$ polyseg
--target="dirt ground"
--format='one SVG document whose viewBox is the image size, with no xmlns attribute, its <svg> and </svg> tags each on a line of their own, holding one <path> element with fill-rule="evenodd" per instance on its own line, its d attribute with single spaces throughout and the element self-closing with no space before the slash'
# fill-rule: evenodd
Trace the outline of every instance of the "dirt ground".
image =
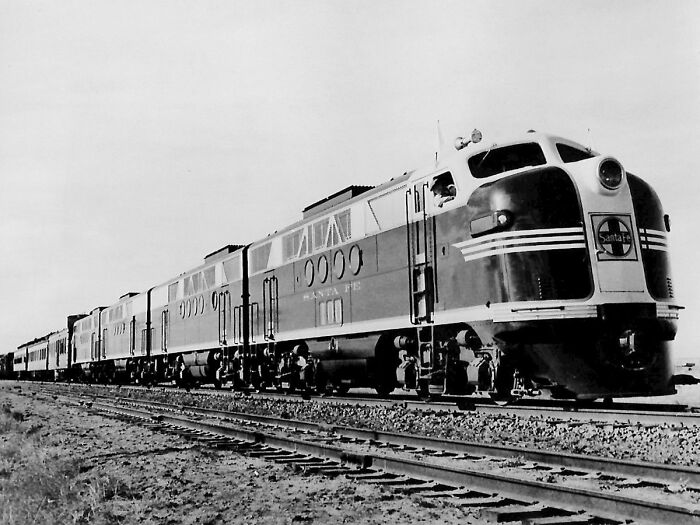
<svg viewBox="0 0 700 525">
<path fill-rule="evenodd" d="M 432 523 L 461 524 L 480 523 L 477 517 L 446 502 L 396 494 L 383 488 L 341 477 L 335 478 L 304 474 L 287 467 L 226 451 L 212 450 L 189 441 L 90 413 L 86 408 L 62 406 L 57 400 L 0 386 L 0 524 L 42 523 L 171 524 L 331 524 L 346 523 L 387 524 Z"/>
</svg>

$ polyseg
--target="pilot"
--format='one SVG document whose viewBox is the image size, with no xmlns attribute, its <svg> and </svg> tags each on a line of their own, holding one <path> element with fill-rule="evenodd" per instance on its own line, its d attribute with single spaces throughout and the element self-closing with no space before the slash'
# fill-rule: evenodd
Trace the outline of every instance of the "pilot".
<svg viewBox="0 0 700 525">
<path fill-rule="evenodd" d="M 440 177 L 434 178 L 434 180 L 430 188 L 434 196 L 434 203 L 436 207 L 441 208 L 445 203 L 454 199 L 457 193 L 456 187 L 452 182 Z"/>
</svg>

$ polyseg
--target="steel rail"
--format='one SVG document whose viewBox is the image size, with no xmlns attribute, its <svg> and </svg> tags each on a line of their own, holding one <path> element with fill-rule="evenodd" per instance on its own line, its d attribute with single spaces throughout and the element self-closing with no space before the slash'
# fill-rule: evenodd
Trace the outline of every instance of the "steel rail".
<svg viewBox="0 0 700 525">
<path fill-rule="evenodd" d="M 400 396 L 384 398 L 342 395 L 344 396 L 314 397 L 314 401 L 333 404 L 361 404 L 369 406 L 393 406 L 398 404 L 414 410 L 429 411 L 444 410 L 448 411 L 503 415 L 507 414 L 522 417 L 547 417 L 589 422 L 682 426 L 700 426 L 700 408 L 683 405 L 644 405 L 629 403 L 618 403 L 610 407 L 600 403 L 589 406 L 578 406 L 573 403 L 552 403 L 548 402 L 521 404 L 517 403 L 505 406 L 496 405 L 487 400 L 463 398 L 454 398 L 449 401 L 443 399 L 427 402 L 412 396 Z M 270 392 L 253 392 L 250 396 L 285 400 L 289 400 L 291 396 Z M 296 395 L 291 399 L 302 399 L 302 395 Z"/>
<path fill-rule="evenodd" d="M 340 396 L 314 396 L 310 398 L 315 402 L 330 404 L 348 404 L 368 406 L 394 406 L 399 405 L 413 410 L 466 412 L 482 414 L 510 415 L 520 417 L 535 417 L 559 420 L 564 424 L 568 421 L 607 424 L 690 426 L 700 426 L 700 407 L 668 404 L 647 404 L 620 402 L 608 407 L 602 403 L 596 403 L 592 405 L 578 405 L 574 402 L 545 400 L 541 402 L 529 401 L 503 406 L 496 405 L 487 399 L 475 398 L 442 398 L 428 402 L 411 395 L 393 395 L 388 398 L 382 398 L 371 395 L 355 394 L 347 394 Z M 282 394 L 274 392 L 244 392 L 247 396 L 301 402 L 310 399 L 300 394 Z M 189 395 L 204 396 L 216 395 L 220 396 L 235 395 L 235 393 L 223 390 L 205 389 L 189 391 Z M 145 390 L 146 387 L 135 385 L 118 386 L 123 389 Z M 110 385 L 93 384 L 89 388 L 115 388 Z M 22 381 L 29 384 L 52 385 L 55 383 Z M 171 386 L 161 385 L 156 388 L 171 389 Z M 175 386 L 171 390 L 178 391 Z"/>
<path fill-rule="evenodd" d="M 319 423 L 293 419 L 181 405 L 174 405 L 154 401 L 123 399 L 120 401 L 163 410 L 180 411 L 186 410 L 199 415 L 240 420 L 287 428 L 331 432 L 343 437 L 386 443 L 397 446 L 406 446 L 418 449 L 431 449 L 459 454 L 480 455 L 511 458 L 516 457 L 527 461 L 594 472 L 601 472 L 649 480 L 661 480 L 667 482 L 682 483 L 700 489 L 700 468 L 607 458 L 587 455 L 561 452 L 547 451 L 531 448 L 489 444 L 460 440 L 448 440 L 430 437 Z"/>
<path fill-rule="evenodd" d="M 271 435 L 258 431 L 231 428 L 226 426 L 163 414 L 158 414 L 117 405 L 97 401 L 92 403 L 91 408 L 179 427 L 266 445 L 299 454 L 311 455 L 354 465 L 363 469 L 373 468 L 401 476 L 407 476 L 428 482 L 437 482 L 476 490 L 495 491 L 500 495 L 517 500 L 522 497 L 577 512 L 583 507 L 591 512 L 623 516 L 647 523 L 664 524 L 700 524 L 700 510 L 686 508 L 673 505 L 662 504 L 611 494 L 603 494 L 591 490 L 567 487 L 549 483 L 519 479 L 501 475 L 461 468 L 441 466 L 413 460 L 377 454 L 359 454 L 336 446 Z"/>
</svg>

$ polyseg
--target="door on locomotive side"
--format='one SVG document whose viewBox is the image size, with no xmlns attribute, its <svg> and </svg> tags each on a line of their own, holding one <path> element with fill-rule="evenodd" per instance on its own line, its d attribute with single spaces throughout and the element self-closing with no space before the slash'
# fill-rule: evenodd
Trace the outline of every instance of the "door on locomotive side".
<svg viewBox="0 0 700 525">
<path fill-rule="evenodd" d="M 217 381 L 223 382 L 231 379 L 235 384 L 240 380 L 241 362 L 240 357 L 245 339 L 246 322 L 243 301 L 243 246 L 237 245 L 227 247 L 223 252 L 225 259 L 218 261 L 213 268 L 217 287 L 211 294 L 212 307 L 216 312 L 216 323 L 214 328 L 223 360 L 217 374 Z"/>
</svg>

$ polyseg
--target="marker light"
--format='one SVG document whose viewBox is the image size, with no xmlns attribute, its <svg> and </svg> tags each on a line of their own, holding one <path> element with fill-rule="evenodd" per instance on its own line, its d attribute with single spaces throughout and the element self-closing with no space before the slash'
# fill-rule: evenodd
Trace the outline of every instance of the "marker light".
<svg viewBox="0 0 700 525">
<path fill-rule="evenodd" d="M 471 134 L 470 138 L 468 139 L 461 137 L 457 137 L 455 141 L 455 147 L 458 151 L 464 148 L 469 144 L 472 143 L 476 144 L 482 140 L 482 133 L 478 129 L 474 129 Z"/>
<path fill-rule="evenodd" d="M 623 180 L 624 170 L 618 161 L 611 159 L 607 159 L 599 164 L 598 176 L 601 183 L 605 188 L 613 190 L 619 188 Z"/>
</svg>

